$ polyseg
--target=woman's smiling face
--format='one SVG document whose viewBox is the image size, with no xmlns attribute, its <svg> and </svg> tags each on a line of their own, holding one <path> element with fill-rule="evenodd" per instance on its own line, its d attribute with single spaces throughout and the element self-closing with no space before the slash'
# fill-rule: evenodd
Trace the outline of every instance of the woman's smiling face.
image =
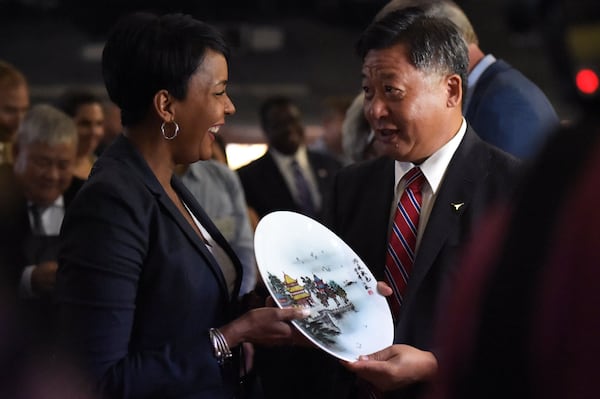
<svg viewBox="0 0 600 399">
<path fill-rule="evenodd" d="M 175 162 L 185 164 L 208 159 L 212 157 L 212 143 L 221 126 L 225 123 L 225 116 L 235 114 L 235 107 L 226 92 L 228 77 L 228 69 L 226 59 L 221 53 L 208 49 L 201 64 L 189 80 L 187 94 L 183 100 L 175 100 L 175 106 L 174 119 L 178 124 L 180 128 L 178 136 L 173 142 L 176 147 L 174 158 Z"/>
</svg>

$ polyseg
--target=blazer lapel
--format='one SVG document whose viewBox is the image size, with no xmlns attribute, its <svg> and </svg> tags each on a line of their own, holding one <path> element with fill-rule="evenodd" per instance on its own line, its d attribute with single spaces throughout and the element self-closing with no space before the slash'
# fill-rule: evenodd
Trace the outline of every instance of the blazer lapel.
<svg viewBox="0 0 600 399">
<path fill-rule="evenodd" d="M 214 273 L 218 280 L 225 297 L 229 299 L 227 287 L 222 271 L 213 255 L 209 251 L 205 244 L 168 196 L 151 170 L 144 159 L 128 140 L 125 136 L 119 136 L 109 150 L 111 156 L 122 162 L 126 163 L 144 182 L 148 188 L 154 195 L 165 211 L 177 224 L 181 230 L 188 239 L 202 255 L 206 259 L 207 263 Z M 213 224 L 207 222 L 208 218 L 203 211 L 197 212 L 200 207 L 194 198 L 184 186 L 178 178 L 174 178 L 177 193 L 185 193 L 183 198 L 186 203 L 195 213 L 195 215 L 202 215 L 206 220 L 199 220 L 204 226 Z M 131 147 L 131 149 L 123 150 L 127 147 Z"/>
<path fill-rule="evenodd" d="M 168 196 L 161 188 L 161 192 L 157 193 L 157 199 L 165 210 L 173 219 L 188 239 L 202 255 L 206 259 L 207 263 L 214 273 L 225 296 L 229 298 L 227 287 L 222 271 L 216 260 L 203 241 Z M 190 208 L 203 226 L 206 226 L 208 217 L 203 218 L 197 211 L 198 206 L 195 206 L 195 201 L 191 195 L 183 200 Z"/>
<path fill-rule="evenodd" d="M 192 212 L 215 241 L 227 254 L 231 260 L 236 270 L 236 280 L 233 295 L 236 297 L 240 287 L 242 274 L 242 266 L 237 256 L 229 244 L 191 193 L 177 176 L 173 176 L 172 183 L 175 189 Z M 209 259 L 210 264 L 217 273 L 219 280 L 227 292 L 227 286 L 221 268 L 212 254 L 210 254 Z M 188 234 L 193 233 L 194 237 L 203 250 L 210 253 L 203 242 L 199 239 L 195 231 L 190 227 L 188 222 L 184 219 L 185 224 L 189 229 Z"/>
<path fill-rule="evenodd" d="M 270 152 L 267 151 L 263 158 L 263 166 L 262 171 L 265 181 L 270 182 L 270 195 L 281 196 L 282 200 L 295 208 L 298 206 L 286 182 L 284 177 Z"/>
<path fill-rule="evenodd" d="M 321 161 L 322 160 L 311 151 L 307 151 L 307 156 L 309 161 L 309 165 L 312 170 L 314 176 L 315 176 L 319 192 L 323 193 L 329 188 L 329 184 L 328 184 L 331 180 L 333 171 L 329 169 L 325 163 Z"/>
<path fill-rule="evenodd" d="M 410 297 L 412 292 L 416 292 L 418 287 L 429 271 L 447 240 L 457 229 L 465 212 L 468 211 L 476 186 L 482 178 L 480 171 L 486 168 L 480 168 L 478 161 L 469 156 L 471 148 L 478 139 L 469 127 L 466 134 L 454 155 L 448 167 L 443 181 L 433 207 L 416 256 L 407 295 Z"/>
</svg>

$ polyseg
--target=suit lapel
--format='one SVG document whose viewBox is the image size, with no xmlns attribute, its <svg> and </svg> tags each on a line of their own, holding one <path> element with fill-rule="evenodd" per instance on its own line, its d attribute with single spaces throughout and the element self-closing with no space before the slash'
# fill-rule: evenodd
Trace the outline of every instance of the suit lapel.
<svg viewBox="0 0 600 399">
<path fill-rule="evenodd" d="M 264 180 L 269 182 L 270 189 L 269 190 L 272 195 L 281 196 L 283 201 L 290 204 L 290 207 L 299 208 L 280 170 L 271 153 L 267 152 L 263 158 L 263 162 L 262 173 L 264 177 Z"/>
<path fill-rule="evenodd" d="M 469 209 L 472 198 L 479 181 L 486 176 L 481 174 L 481 170 L 488 170 L 481 165 L 482 160 L 473 159 L 471 149 L 478 139 L 473 131 L 469 127 L 463 140 L 457 149 L 448 167 L 437 197 L 434 204 L 416 256 L 408 292 L 408 296 L 417 291 L 418 287 L 430 270 L 444 245 L 452 234 L 457 230 L 463 216 Z"/>
<path fill-rule="evenodd" d="M 192 244 L 202 255 L 205 259 L 217 278 L 224 294 L 228 297 L 227 286 L 221 269 L 216 260 L 203 241 L 164 191 L 161 186 L 161 192 L 157 194 L 157 199 L 165 211 L 176 223 L 187 238 Z M 205 214 L 200 215 L 197 211 L 196 202 L 191 195 L 182 198 L 188 207 L 195 212 L 194 214 L 202 225 L 206 227 L 208 217 L 203 217 Z M 179 195 L 181 192 L 176 189 Z"/>
<path fill-rule="evenodd" d="M 210 219 L 195 198 L 189 191 L 177 176 L 173 176 L 172 183 L 177 193 L 181 196 L 183 200 L 202 225 L 208 232 L 216 243 L 224 250 L 231 260 L 236 270 L 236 279 L 234 291 L 236 297 L 240 287 L 242 274 L 242 266 L 237 256 L 227 241 L 222 235 L 218 229 Z M 220 267 L 212 254 L 208 258 L 210 264 L 215 271 L 220 281 L 227 291 L 227 285 Z M 186 231 L 187 235 L 192 234 L 196 241 L 205 252 L 210 252 L 199 238 L 195 231 L 190 227 L 188 221 L 181 217 L 185 223 Z M 177 213 L 181 216 L 178 210 Z"/>
<path fill-rule="evenodd" d="M 307 151 L 307 156 L 309 161 L 309 165 L 316 179 L 318 191 L 323 194 L 328 188 L 328 183 L 331 179 L 330 175 L 332 172 L 327 166 L 318 156 L 311 151 Z"/>
<path fill-rule="evenodd" d="M 205 244 L 168 196 L 151 170 L 142 156 L 131 144 L 125 136 L 119 136 L 111 147 L 110 152 L 111 156 L 118 160 L 127 164 L 138 176 L 146 185 L 151 193 L 155 195 L 156 199 L 164 210 L 175 222 L 187 238 L 192 244 L 203 256 L 214 273 L 226 298 L 229 298 L 227 287 L 222 271 L 213 255 L 209 251 Z M 204 226 L 213 224 L 207 222 L 208 218 L 203 211 L 197 212 L 200 207 L 189 191 L 185 189 L 179 178 L 174 179 L 178 194 L 184 193 L 183 199 L 190 208 L 195 211 L 195 215 L 201 215 L 205 220 L 198 219 Z"/>
<path fill-rule="evenodd" d="M 395 162 L 391 159 L 382 157 L 374 163 L 376 169 L 375 172 L 370 174 L 372 187 L 369 191 L 369 197 L 365 202 L 369 210 L 370 209 L 382 210 L 377 213 L 370 212 L 363 214 L 369 218 L 365 221 L 365 225 L 372 226 L 370 233 L 366 235 L 365 239 L 369 242 L 368 246 L 373 248 L 373 253 L 375 258 L 369 266 L 376 277 L 381 281 L 384 277 L 384 270 L 387 251 L 388 239 L 388 232 L 390 224 L 390 213 L 392 208 L 392 204 L 395 199 L 395 189 L 394 185 L 395 177 Z M 381 236 L 378 232 L 382 232 Z"/>
</svg>

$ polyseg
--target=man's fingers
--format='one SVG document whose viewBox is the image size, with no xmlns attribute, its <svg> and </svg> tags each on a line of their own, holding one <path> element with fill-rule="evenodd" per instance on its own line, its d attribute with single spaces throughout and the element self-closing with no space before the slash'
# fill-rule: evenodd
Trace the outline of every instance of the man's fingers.
<svg viewBox="0 0 600 399">
<path fill-rule="evenodd" d="M 392 288 L 386 283 L 382 281 L 378 281 L 377 284 L 377 290 L 381 295 L 386 296 L 390 296 L 393 292 Z"/>
</svg>

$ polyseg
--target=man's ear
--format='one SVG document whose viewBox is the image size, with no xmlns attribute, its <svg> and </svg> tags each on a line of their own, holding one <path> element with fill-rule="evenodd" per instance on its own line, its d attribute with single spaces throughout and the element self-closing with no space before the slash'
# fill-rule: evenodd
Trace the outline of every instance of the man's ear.
<svg viewBox="0 0 600 399">
<path fill-rule="evenodd" d="M 162 89 L 157 92 L 154 96 L 153 101 L 154 108 L 158 115 L 162 120 L 166 122 L 170 122 L 175 119 L 174 110 L 174 103 L 173 98 L 167 90 Z"/>
<path fill-rule="evenodd" d="M 460 76 L 456 74 L 451 74 L 446 79 L 447 91 L 448 93 L 447 106 L 451 108 L 458 107 L 460 108 L 462 105 L 463 92 L 462 91 L 462 80 Z"/>
</svg>

